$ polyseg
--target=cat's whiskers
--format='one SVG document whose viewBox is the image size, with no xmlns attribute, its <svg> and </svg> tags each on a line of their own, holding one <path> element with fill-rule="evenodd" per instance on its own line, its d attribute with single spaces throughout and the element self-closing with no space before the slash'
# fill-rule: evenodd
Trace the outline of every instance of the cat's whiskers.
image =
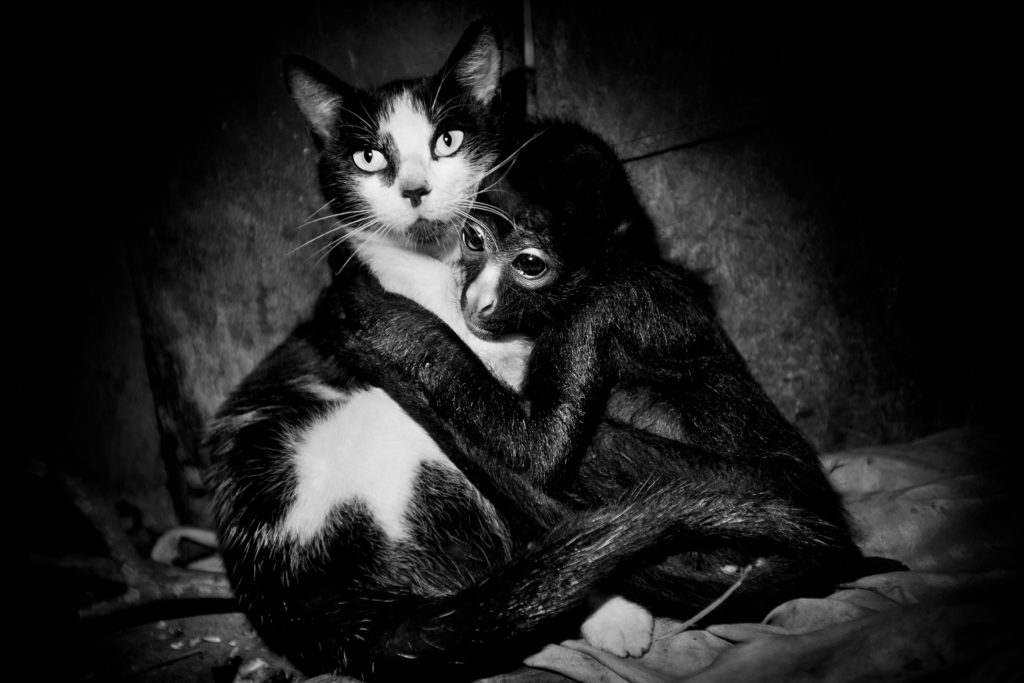
<svg viewBox="0 0 1024 683">
<path fill-rule="evenodd" d="M 456 208 L 455 210 L 456 214 L 464 218 L 465 221 L 470 223 L 480 229 L 492 243 L 497 244 L 497 240 L 493 232 L 487 224 L 464 209 Z"/>
<path fill-rule="evenodd" d="M 310 222 L 315 222 L 310 220 L 322 211 L 330 206 L 331 202 L 329 200 L 306 216 L 303 220 L 304 222 L 295 229 L 298 229 L 305 226 Z"/>
<path fill-rule="evenodd" d="M 342 221 L 332 228 L 312 238 L 288 251 L 286 255 L 291 255 L 297 251 L 340 230 L 344 231 L 344 234 L 339 238 L 330 242 L 328 248 L 332 245 L 345 241 L 355 234 L 366 229 L 376 222 L 376 219 L 371 212 L 353 212 L 353 214 L 360 213 L 365 214 L 355 221 Z"/>
<path fill-rule="evenodd" d="M 358 254 L 361 248 L 365 248 L 370 240 L 353 241 L 352 248 L 352 252 L 350 255 L 334 274 L 338 276 Z M 378 223 L 376 229 L 373 230 L 371 237 L 379 237 L 383 233 L 386 238 L 388 232 L 394 230 L 391 226 Z M 354 235 L 355 234 L 343 236 L 335 243 L 338 244 Z M 370 228 L 364 228 L 360 233 L 366 232 Z"/>
<path fill-rule="evenodd" d="M 365 117 L 374 118 L 366 109 L 364 104 L 363 109 L 364 117 L 354 110 L 343 106 L 339 110 L 348 113 L 360 122 L 366 129 L 369 132 L 377 130 L 377 126 L 374 125 Z"/>
<path fill-rule="evenodd" d="M 309 257 L 317 256 L 315 263 L 317 266 L 332 252 L 334 248 L 342 244 L 350 235 L 343 235 L 317 250 L 317 251 Z M 353 255 L 360 245 L 357 243 L 353 243 Z M 345 263 L 347 265 L 348 261 L 347 259 Z"/>
<path fill-rule="evenodd" d="M 373 229 L 378 225 L 376 220 L 371 217 L 357 224 L 347 224 L 334 229 L 330 233 L 345 227 L 343 234 L 333 239 L 326 245 L 317 250 L 314 254 L 318 254 L 324 252 L 328 252 L 335 247 L 340 245 L 357 237 Z M 329 233 L 324 233 L 322 237 Z"/>
<path fill-rule="evenodd" d="M 444 84 L 450 74 L 452 73 L 453 69 L 447 68 L 441 72 L 437 87 L 431 103 L 430 111 L 434 113 L 437 103 L 438 97 L 439 97 Z"/>
<path fill-rule="evenodd" d="M 436 121 L 440 120 L 452 111 L 459 109 L 468 107 L 467 103 L 459 101 L 453 98 L 446 101 L 439 109 L 432 105 L 431 112 L 431 118 Z"/>
<path fill-rule="evenodd" d="M 314 242 L 340 230 L 344 231 L 342 235 L 332 239 L 325 245 L 310 254 L 307 260 L 316 259 L 314 263 L 319 264 L 334 248 L 351 239 L 357 235 L 373 228 L 376 220 L 370 211 L 354 211 L 350 214 L 363 214 L 364 216 L 361 220 L 353 222 L 341 222 L 336 226 L 288 252 L 290 254 Z"/>
<path fill-rule="evenodd" d="M 481 200 L 477 198 L 461 202 L 457 208 L 461 215 L 468 219 L 473 218 L 473 224 L 483 229 L 493 240 L 493 235 L 486 225 L 471 213 L 476 212 L 490 215 L 506 222 L 515 232 L 518 228 L 513 218 L 506 212 L 499 207 Z"/>
<path fill-rule="evenodd" d="M 450 104 L 451 100 L 445 101 L 447 102 L 442 103 L 440 107 L 437 107 L 436 102 L 432 103 L 430 110 L 430 118 L 434 121 L 439 121 L 447 114 L 448 114 L 451 108 Z"/>
<path fill-rule="evenodd" d="M 369 210 L 364 209 L 362 210 L 346 211 L 337 213 L 333 213 L 322 217 L 308 219 L 294 228 L 296 231 L 315 223 L 333 219 L 357 218 L 371 214 Z"/>
<path fill-rule="evenodd" d="M 511 168 L 519 154 L 524 148 L 535 140 L 548 129 L 544 129 L 534 134 L 513 151 L 504 159 L 496 164 L 483 174 L 483 179 L 508 165 L 508 167 L 490 186 L 480 191 L 485 191 L 493 187 L 502 180 Z"/>
<path fill-rule="evenodd" d="M 510 159 L 511 162 L 503 171 L 500 176 L 493 179 L 488 185 L 482 187 L 477 191 L 481 194 L 488 192 L 494 191 L 497 186 L 501 183 L 511 170 L 515 164 L 515 156 L 511 156 L 510 158 L 502 162 L 502 164 L 507 163 Z M 496 169 L 491 169 L 484 177 L 494 170 Z"/>
<path fill-rule="evenodd" d="M 495 216 L 507 222 L 511 227 L 515 228 L 515 222 L 509 214 L 500 208 L 492 204 L 477 199 L 473 204 L 472 209 Z"/>
<path fill-rule="evenodd" d="M 438 250 L 443 250 L 446 246 L 446 240 L 439 234 L 434 236 L 433 240 Z"/>
</svg>

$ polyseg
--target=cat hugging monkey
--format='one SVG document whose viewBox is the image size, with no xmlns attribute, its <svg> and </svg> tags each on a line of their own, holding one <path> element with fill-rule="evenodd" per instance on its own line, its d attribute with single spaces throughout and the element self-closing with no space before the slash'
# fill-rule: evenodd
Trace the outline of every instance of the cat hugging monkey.
<svg viewBox="0 0 1024 683">
<path fill-rule="evenodd" d="M 222 554 L 238 601 L 264 640 L 310 675 L 333 670 L 372 680 L 406 680 L 412 675 L 464 680 L 508 671 L 546 643 L 579 635 L 620 654 L 638 654 L 650 643 L 651 613 L 689 618 L 743 579 L 714 617 L 754 619 L 788 596 L 826 592 L 859 558 L 839 502 L 810 447 L 771 404 L 720 327 L 698 276 L 655 259 L 643 233 L 649 228 L 615 157 L 599 139 L 573 124 L 533 123 L 513 128 L 499 116 L 500 42 L 492 26 L 472 24 L 436 75 L 357 91 L 307 59 L 291 58 L 285 78 L 320 150 L 319 183 L 338 223 L 331 259 L 336 279 L 321 295 L 314 314 L 254 369 L 220 408 L 206 436 Z"/>
</svg>

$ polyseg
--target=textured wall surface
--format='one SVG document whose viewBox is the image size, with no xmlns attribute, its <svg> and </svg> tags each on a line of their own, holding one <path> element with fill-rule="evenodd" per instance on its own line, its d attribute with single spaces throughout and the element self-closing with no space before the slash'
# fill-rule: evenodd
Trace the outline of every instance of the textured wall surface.
<svg viewBox="0 0 1024 683">
<path fill-rule="evenodd" d="M 715 285 L 724 323 L 774 399 L 820 448 L 908 439 L 970 420 L 987 421 L 1008 412 L 1010 342 L 992 314 L 1008 315 L 1005 230 L 988 212 L 999 189 L 985 174 L 991 167 L 961 155 L 966 148 L 998 148 L 988 128 L 967 124 L 963 114 L 1001 111 L 994 87 L 965 65 L 962 45 L 975 26 L 952 17 L 810 15 L 770 10 L 742 14 L 645 3 L 532 4 L 536 111 L 580 118 L 614 142 L 658 228 L 666 256 L 706 270 Z M 32 241 L 33 254 L 43 245 L 53 264 L 29 299 L 29 406 L 43 446 L 27 454 L 83 474 L 98 489 L 138 510 L 146 526 L 157 530 L 178 521 L 208 522 L 199 439 L 204 422 L 231 388 L 304 316 L 328 274 L 311 247 L 298 248 L 322 228 L 303 224 L 320 206 L 309 138 L 280 81 L 280 59 L 289 52 L 305 52 L 357 86 L 423 73 L 438 67 L 469 20 L 490 13 L 506 31 L 508 68 L 522 65 L 523 2 L 368 2 L 315 4 L 269 12 L 82 17 L 53 42 L 61 79 L 36 77 L 35 117 L 46 111 L 42 206 L 73 210 Z"/>
<path fill-rule="evenodd" d="M 965 81 L 963 55 L 951 53 L 943 33 L 951 28 L 944 16 L 893 12 L 878 15 L 764 8 L 745 11 L 652 3 L 580 2 L 535 6 L 537 111 L 584 120 L 614 143 L 659 231 L 665 257 L 705 270 L 716 287 L 723 322 L 773 399 L 820 449 L 909 439 L 967 418 L 988 372 L 978 361 L 977 330 L 988 326 L 980 314 L 986 298 L 1000 291 L 972 259 L 973 245 L 963 239 L 957 208 L 945 192 L 966 193 L 964 178 L 950 184 L 951 174 L 964 172 L 960 154 L 943 142 L 961 109 Z M 988 232 L 972 215 L 970 229 Z M 944 322 L 952 311 L 958 317 L 955 326 Z"/>
</svg>

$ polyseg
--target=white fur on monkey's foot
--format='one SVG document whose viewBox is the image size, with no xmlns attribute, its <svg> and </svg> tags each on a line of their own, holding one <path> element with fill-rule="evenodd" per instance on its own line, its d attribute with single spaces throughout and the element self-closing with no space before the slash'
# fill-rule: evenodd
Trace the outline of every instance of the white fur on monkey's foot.
<svg viewBox="0 0 1024 683">
<path fill-rule="evenodd" d="M 654 618 L 646 609 L 619 596 L 615 596 L 603 603 L 584 623 L 581 630 L 584 638 L 590 645 L 621 657 L 639 657 L 651 648 L 653 636 Z"/>
</svg>

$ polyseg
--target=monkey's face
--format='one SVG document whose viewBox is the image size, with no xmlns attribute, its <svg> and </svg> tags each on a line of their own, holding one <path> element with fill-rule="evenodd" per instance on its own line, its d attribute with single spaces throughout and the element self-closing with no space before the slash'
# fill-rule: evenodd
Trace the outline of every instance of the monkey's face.
<svg viewBox="0 0 1024 683">
<path fill-rule="evenodd" d="M 480 338 L 492 338 L 510 334 L 521 334 L 536 338 L 554 321 L 562 320 L 593 269 L 595 240 L 589 212 L 581 210 L 577 197 L 555 199 L 546 192 L 525 192 L 502 180 L 490 191 L 479 195 L 474 213 L 464 225 L 461 235 L 463 282 L 461 301 L 462 312 L 469 329 Z"/>
<path fill-rule="evenodd" d="M 552 295 L 560 278 L 562 264 L 538 236 L 524 229 L 498 225 L 496 221 L 483 220 L 465 223 L 461 236 L 464 279 L 461 300 L 462 311 L 470 331 L 483 338 L 492 338 L 513 333 L 537 336 L 546 324 L 557 312 L 557 297 Z"/>
</svg>

